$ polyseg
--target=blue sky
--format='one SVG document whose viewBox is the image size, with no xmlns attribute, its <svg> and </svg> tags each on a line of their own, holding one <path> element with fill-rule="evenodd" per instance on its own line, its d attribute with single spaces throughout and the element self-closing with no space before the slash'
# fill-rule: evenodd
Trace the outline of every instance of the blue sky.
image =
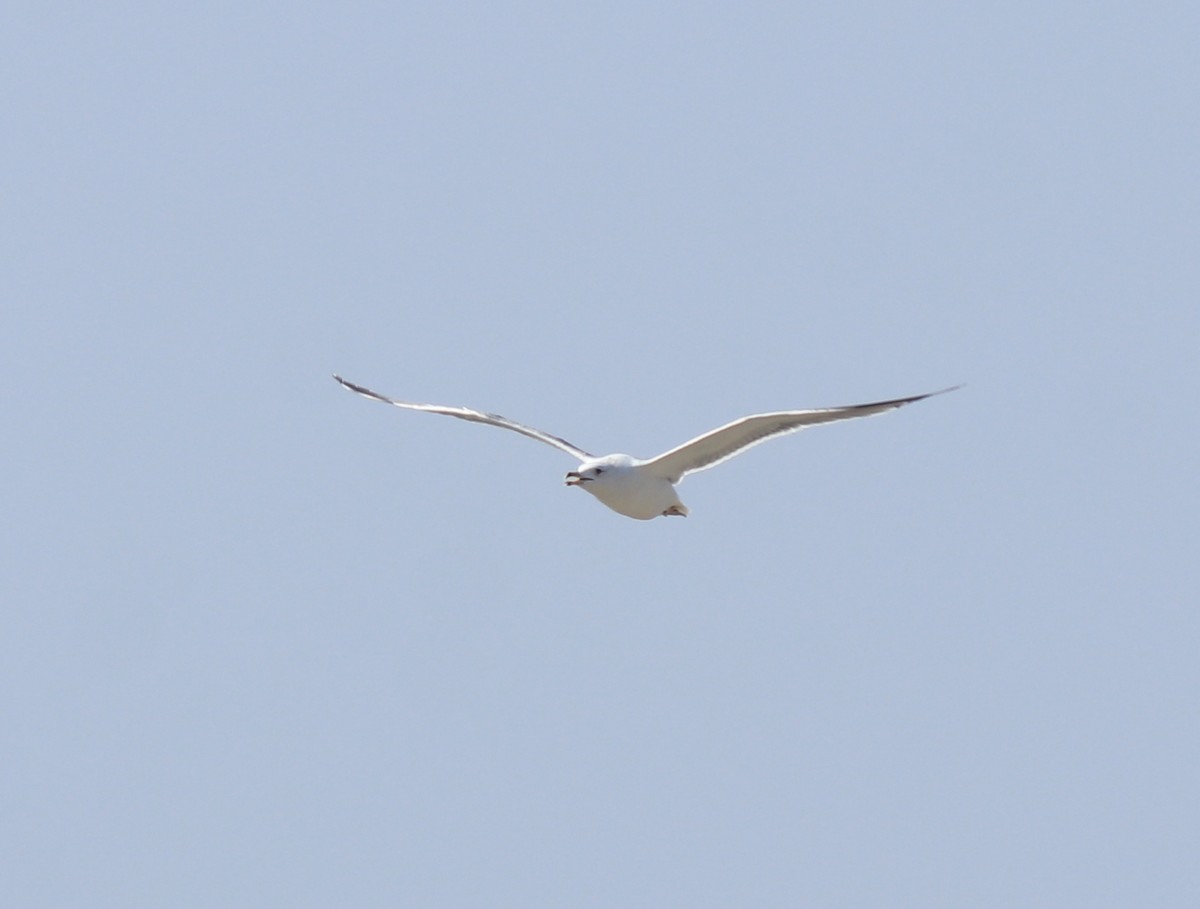
<svg viewBox="0 0 1200 909">
<path fill-rule="evenodd" d="M 1200 215 L 1197 12 L 1186 4 L 607 4 L 266 5 L 201 7 L 17 5 L 0 40 L 5 81 L 3 383 L 11 439 L 3 448 L 0 842 L 8 859 L 0 899 L 22 906 L 1194 906 L 1200 897 L 1196 435 Z M 569 458 L 517 435 L 375 405 L 338 388 L 333 371 L 389 394 L 500 412 L 594 449 L 649 456 L 746 412 L 856 403 L 968 383 L 965 389 L 888 415 L 780 439 L 681 484 L 689 518 L 630 522 L 561 483 Z"/>
</svg>

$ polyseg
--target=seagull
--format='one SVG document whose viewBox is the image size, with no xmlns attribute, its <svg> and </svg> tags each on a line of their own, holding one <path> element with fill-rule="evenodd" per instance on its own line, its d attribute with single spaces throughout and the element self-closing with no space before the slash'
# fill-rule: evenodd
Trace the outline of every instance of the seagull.
<svg viewBox="0 0 1200 909">
<path fill-rule="evenodd" d="M 374 400 L 405 409 L 434 413 L 507 429 L 554 447 L 578 459 L 579 466 L 565 475 L 566 485 L 584 489 L 615 512 L 641 521 L 663 516 L 688 516 L 688 509 L 680 500 L 674 487 L 688 474 L 713 467 L 766 440 L 819 424 L 875 415 L 962 387 L 956 386 L 929 393 L 873 403 L 817 409 L 763 413 L 742 417 L 645 461 L 619 452 L 598 457 L 559 437 L 495 414 L 462 407 L 407 402 L 393 399 L 334 375 L 334 379 L 347 389 Z"/>
</svg>

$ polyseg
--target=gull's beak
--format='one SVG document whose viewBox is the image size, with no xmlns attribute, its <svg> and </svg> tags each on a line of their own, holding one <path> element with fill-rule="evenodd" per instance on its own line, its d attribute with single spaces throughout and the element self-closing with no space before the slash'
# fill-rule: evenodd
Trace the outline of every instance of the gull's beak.
<svg viewBox="0 0 1200 909">
<path fill-rule="evenodd" d="M 565 477 L 565 484 L 569 486 L 579 485 L 585 482 L 587 478 L 582 477 L 577 471 L 569 471 Z"/>
</svg>

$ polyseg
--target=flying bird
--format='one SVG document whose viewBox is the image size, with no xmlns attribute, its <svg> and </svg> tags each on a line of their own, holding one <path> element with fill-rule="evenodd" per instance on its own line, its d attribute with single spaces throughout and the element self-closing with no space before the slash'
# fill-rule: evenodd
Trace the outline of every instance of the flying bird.
<svg viewBox="0 0 1200 909">
<path fill-rule="evenodd" d="M 689 510 L 680 500 L 674 487 L 688 474 L 712 467 L 766 440 L 819 424 L 874 415 L 962 387 L 956 386 L 929 393 L 873 403 L 819 409 L 773 412 L 746 416 L 704 434 L 647 461 L 621 453 L 596 456 L 559 437 L 500 416 L 463 407 L 404 402 L 383 395 L 334 375 L 335 379 L 346 388 L 361 395 L 396 407 L 445 415 L 511 430 L 562 450 L 580 461 L 579 467 L 565 474 L 566 485 L 582 488 L 617 513 L 644 521 L 661 516 L 687 516 Z"/>
</svg>

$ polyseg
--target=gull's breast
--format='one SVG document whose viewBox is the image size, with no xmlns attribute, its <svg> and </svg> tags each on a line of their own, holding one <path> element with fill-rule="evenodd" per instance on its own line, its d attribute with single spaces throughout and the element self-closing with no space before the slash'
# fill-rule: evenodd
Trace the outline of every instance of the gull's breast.
<svg viewBox="0 0 1200 909">
<path fill-rule="evenodd" d="M 640 520 L 647 520 L 663 515 L 669 508 L 682 505 L 672 484 L 665 479 L 632 471 L 625 476 L 612 478 L 611 482 L 590 484 L 588 490 L 609 508 L 623 515 Z"/>
</svg>

